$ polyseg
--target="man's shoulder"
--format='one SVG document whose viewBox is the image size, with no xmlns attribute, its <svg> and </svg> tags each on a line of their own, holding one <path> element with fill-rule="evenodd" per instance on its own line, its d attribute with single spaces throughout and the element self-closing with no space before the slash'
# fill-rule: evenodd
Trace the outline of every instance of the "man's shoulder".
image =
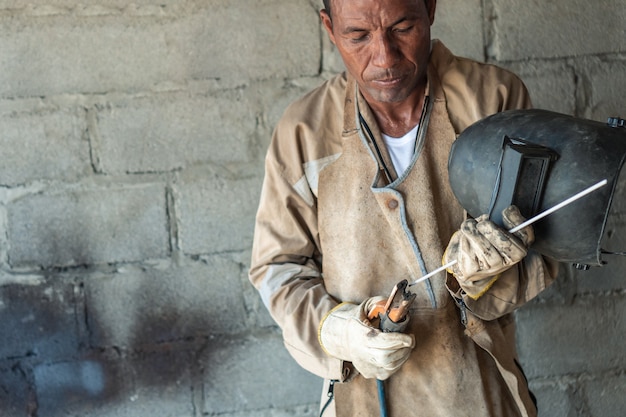
<svg viewBox="0 0 626 417">
<path fill-rule="evenodd" d="M 445 98 L 449 116 L 457 133 L 459 133 L 471 124 L 483 118 L 500 111 L 512 109 L 527 108 L 531 106 L 530 98 L 526 87 L 520 77 L 511 71 L 496 65 L 454 55 L 441 42 L 434 42 L 431 60 L 440 83 Z"/>
<path fill-rule="evenodd" d="M 276 135 L 280 140 L 305 142 L 333 141 L 340 136 L 343 128 L 343 117 L 347 80 L 345 74 L 339 74 L 325 81 L 318 86 L 289 104 L 276 126 Z"/>
<path fill-rule="evenodd" d="M 288 105 L 286 109 L 275 128 L 269 151 L 270 157 L 282 164 L 285 175 L 295 181 L 301 177 L 303 164 L 310 161 L 319 160 L 341 152 L 341 135 L 343 127 L 343 113 L 347 80 L 345 75 L 341 74 L 329 79 Z"/>
<path fill-rule="evenodd" d="M 479 82 L 489 84 L 504 83 L 523 84 L 519 76 L 510 70 L 495 64 L 482 62 L 469 58 L 457 55 L 452 52 L 439 40 L 434 40 L 431 58 L 443 83 L 474 83 Z"/>
<path fill-rule="evenodd" d="M 347 78 L 345 72 L 334 76 L 326 80 L 319 85 L 295 100 L 288 105 L 282 119 L 293 120 L 309 119 L 312 118 L 318 119 L 328 113 L 333 113 L 339 110 L 343 111 L 343 106 L 345 98 L 345 91 L 347 83 Z"/>
</svg>

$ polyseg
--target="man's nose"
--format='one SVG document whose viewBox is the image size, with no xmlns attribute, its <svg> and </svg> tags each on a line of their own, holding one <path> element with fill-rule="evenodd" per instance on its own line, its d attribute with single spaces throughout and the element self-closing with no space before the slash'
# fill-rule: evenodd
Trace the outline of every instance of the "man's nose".
<svg viewBox="0 0 626 417">
<path fill-rule="evenodd" d="M 397 60 L 398 54 L 398 48 L 388 34 L 382 34 L 375 37 L 372 47 L 373 48 L 372 55 L 372 64 L 381 68 L 390 68 L 394 66 Z"/>
</svg>

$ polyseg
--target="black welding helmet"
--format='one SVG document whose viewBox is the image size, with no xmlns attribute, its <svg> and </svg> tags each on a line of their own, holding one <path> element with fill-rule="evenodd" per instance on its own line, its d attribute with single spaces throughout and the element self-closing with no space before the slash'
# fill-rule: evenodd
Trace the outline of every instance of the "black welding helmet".
<svg viewBox="0 0 626 417">
<path fill-rule="evenodd" d="M 605 179 L 606 185 L 533 223 L 536 237 L 533 249 L 558 261 L 595 266 L 602 265 L 602 251 L 600 247 L 612 201 L 618 185 L 626 180 L 619 177 L 626 155 L 626 130 L 622 119 L 609 119 L 609 123 L 602 123 L 538 109 L 504 111 L 479 121 L 467 128 L 454 142 L 449 158 L 449 179 L 454 195 L 472 217 L 487 213 L 495 223 L 502 225 L 501 210 L 509 205 L 514 204 L 519 207 L 522 214 L 528 219 L 557 205 L 583 190 Z"/>
</svg>

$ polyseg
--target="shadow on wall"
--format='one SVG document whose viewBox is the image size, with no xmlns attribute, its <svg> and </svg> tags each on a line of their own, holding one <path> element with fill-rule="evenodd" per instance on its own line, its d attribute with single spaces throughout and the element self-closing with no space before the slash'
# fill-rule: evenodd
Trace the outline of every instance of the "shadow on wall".
<svg viewBox="0 0 626 417">
<path fill-rule="evenodd" d="M 230 326 L 234 331 L 227 335 L 223 325 L 212 325 L 209 289 L 196 291 L 183 274 L 171 270 L 148 271 L 138 268 L 120 274 L 84 273 L 62 274 L 47 277 L 40 285 L 7 285 L 0 288 L 0 331 L 3 336 L 0 346 L 0 415 L 41 417 L 121 415 L 147 416 L 160 415 L 193 416 L 207 408 L 203 403 L 202 381 L 212 378 L 212 371 L 206 364 L 214 362 L 214 356 L 225 356 L 216 352 L 241 337 L 242 324 Z"/>
</svg>

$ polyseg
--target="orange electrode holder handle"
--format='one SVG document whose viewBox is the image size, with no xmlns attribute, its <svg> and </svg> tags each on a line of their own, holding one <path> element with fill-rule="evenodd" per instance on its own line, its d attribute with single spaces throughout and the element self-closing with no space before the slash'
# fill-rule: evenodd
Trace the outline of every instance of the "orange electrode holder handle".
<svg viewBox="0 0 626 417">
<path fill-rule="evenodd" d="M 368 313 L 368 319 L 373 322 L 379 319 L 379 328 L 384 331 L 388 332 L 399 331 L 403 330 L 395 325 L 401 325 L 405 320 L 408 314 L 410 307 L 417 294 L 406 291 L 409 282 L 405 279 L 395 285 L 389 297 L 386 301 L 382 301 L 376 304 L 374 308 Z"/>
</svg>

